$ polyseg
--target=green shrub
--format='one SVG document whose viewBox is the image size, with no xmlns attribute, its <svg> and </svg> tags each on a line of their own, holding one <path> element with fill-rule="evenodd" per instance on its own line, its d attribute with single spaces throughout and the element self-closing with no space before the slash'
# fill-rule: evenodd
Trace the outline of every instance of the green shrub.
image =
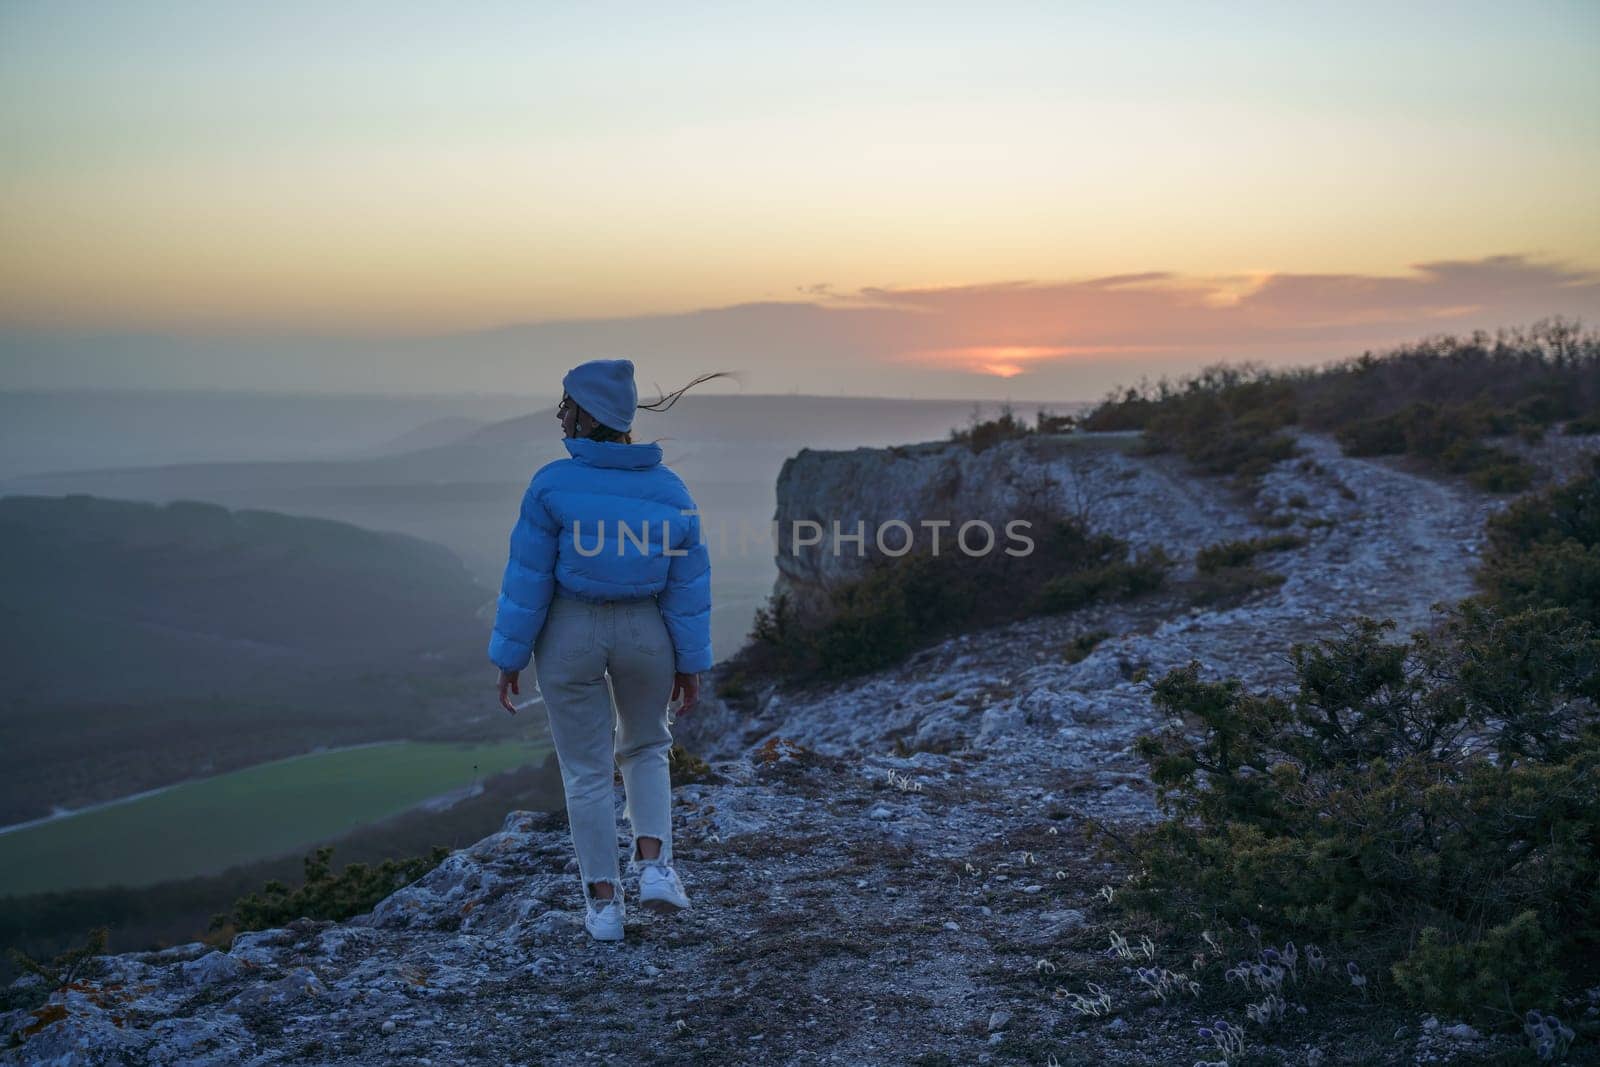
<svg viewBox="0 0 1600 1067">
<path fill-rule="evenodd" d="M 1490 519 L 1488 526 L 1489 550 L 1476 578 L 1486 597 L 1506 611 L 1561 605 L 1591 625 L 1600 626 L 1600 457 L 1595 457 L 1590 471 L 1561 485 L 1519 499 Z"/>
<path fill-rule="evenodd" d="M 1292 386 L 1278 375 L 1258 365 L 1213 365 L 1175 384 L 1165 381 L 1111 396 L 1079 422 L 1087 430 L 1142 430 L 1142 448 L 1148 453 L 1177 452 L 1203 473 L 1254 478 L 1278 461 L 1297 454 L 1293 438 L 1283 430 L 1299 420 Z"/>
<path fill-rule="evenodd" d="M 1200 573 L 1185 586 L 1189 602 L 1194 606 L 1216 610 L 1235 606 L 1261 590 L 1276 588 L 1287 580 L 1284 574 L 1267 571 L 1251 566 L 1227 566 Z"/>
<path fill-rule="evenodd" d="M 1095 602 L 1125 599 L 1158 589 L 1164 583 L 1166 571 L 1171 562 L 1158 549 L 1137 556 L 1133 561 L 1118 561 L 1060 575 L 1047 581 L 1032 601 L 1032 611 L 1041 614 L 1059 613 L 1078 609 Z"/>
<path fill-rule="evenodd" d="M 0 989 L 0 1011 L 29 1010 L 44 1004 L 53 993 L 71 986 L 76 982 L 97 975 L 102 969 L 101 957 L 105 954 L 110 930 L 103 926 L 91 930 L 83 944 L 66 950 L 47 961 L 37 960 L 14 947 L 7 950 L 12 963 L 22 974 L 35 976 L 40 981 L 13 985 Z"/>
<path fill-rule="evenodd" d="M 1150 417 L 1167 401 L 1175 387 L 1169 382 L 1165 380 L 1156 385 L 1143 384 L 1139 387 L 1125 387 L 1114 391 L 1104 400 L 1080 419 L 1080 427 L 1093 432 L 1122 432 L 1144 429 Z"/>
<path fill-rule="evenodd" d="M 1464 1013 L 1493 1023 L 1550 1003 L 1553 988 L 1568 986 L 1600 943 L 1600 725 L 1585 694 L 1600 677 L 1600 636 L 1559 606 L 1507 616 L 1472 600 L 1458 608 L 1441 635 L 1392 644 L 1382 638 L 1392 624 L 1362 618 L 1334 639 L 1292 648 L 1296 685 L 1289 694 L 1247 692 L 1236 680 L 1202 681 L 1197 663 L 1170 672 L 1154 684 L 1156 706 L 1185 723 L 1137 742 L 1169 819 L 1134 838 L 1137 875 L 1122 897 L 1182 925 L 1252 921 L 1276 933 L 1338 949 L 1371 973 L 1391 970 L 1398 988 L 1426 1009 Z M 1526 938 L 1511 952 L 1508 938 Z"/>
<path fill-rule="evenodd" d="M 1529 487 L 1532 483 L 1534 471 L 1528 464 L 1516 457 L 1501 459 L 1489 456 L 1482 456 L 1480 465 L 1466 471 L 1469 482 L 1481 490 L 1492 493 L 1510 493 L 1519 492 Z"/>
<path fill-rule="evenodd" d="M 788 677 L 848 677 L 889 665 L 952 632 L 1036 614 L 1068 611 L 1092 603 L 1136 596 L 1160 586 L 1170 562 L 1158 550 L 1129 557 L 1129 545 L 1116 537 L 1091 532 L 1071 519 L 1037 519 L 1033 526 L 1034 549 L 1025 557 L 996 553 L 975 557 L 952 553 L 874 559 L 859 579 L 832 589 L 826 619 L 816 625 L 802 625 L 786 596 L 779 594 L 758 610 L 751 643 L 737 656 L 739 667 L 752 673 Z"/>
<path fill-rule="evenodd" d="M 1031 432 L 1025 421 L 1017 417 L 1009 404 L 1003 404 L 999 416 L 988 420 L 979 420 L 979 409 L 975 406 L 968 426 L 964 428 L 953 428 L 950 435 L 952 441 L 966 445 L 974 452 L 981 452 L 1003 441 L 1027 436 Z M 1040 429 L 1045 424 L 1042 410 L 1039 421 Z"/>
<path fill-rule="evenodd" d="M 1572 540 L 1557 543 L 1533 545 L 1523 554 L 1498 558 L 1482 580 L 1490 596 L 1509 606 L 1531 606 L 1558 602 L 1572 605 L 1571 611 L 1594 624 L 1600 624 L 1600 545 L 1584 546 Z"/>
<path fill-rule="evenodd" d="M 1437 926 L 1423 928 L 1417 949 L 1391 968 L 1397 986 L 1415 1003 L 1458 1017 L 1481 1014 L 1485 1005 L 1510 1008 L 1519 1001 L 1532 1007 L 1557 1003 L 1565 980 L 1559 959 L 1562 939 L 1548 931 L 1538 911 L 1530 909 L 1468 941 L 1455 940 Z M 1517 989 L 1517 996 L 1507 997 L 1511 989 Z"/>
<path fill-rule="evenodd" d="M 825 673 L 840 677 L 862 673 L 901 660 L 913 649 L 969 619 L 977 602 L 972 572 L 955 557 L 947 556 L 909 556 L 870 571 L 865 578 L 834 590 L 831 618 L 811 639 L 818 666 Z"/>
<path fill-rule="evenodd" d="M 1077 635 L 1066 647 L 1064 651 L 1064 659 L 1069 663 L 1077 663 L 1088 657 L 1100 643 L 1112 636 L 1109 631 L 1101 630 L 1096 630 Z"/>
<path fill-rule="evenodd" d="M 1239 567 L 1247 564 L 1262 552 L 1281 551 L 1303 546 L 1307 540 L 1301 535 L 1284 533 L 1254 538 L 1221 542 L 1202 549 L 1196 554 L 1196 567 L 1202 572 L 1214 572 L 1224 568 Z"/>
<path fill-rule="evenodd" d="M 1347 455 L 1409 454 L 1426 460 L 1445 472 L 1466 475 L 1474 485 L 1489 492 L 1516 492 L 1531 484 L 1532 469 L 1518 457 L 1480 442 L 1481 437 L 1509 433 L 1518 426 L 1517 414 L 1497 411 L 1482 404 L 1443 406 L 1419 401 L 1398 412 L 1344 424 L 1334 433 Z"/>
<path fill-rule="evenodd" d="M 1056 415 L 1041 408 L 1036 414 L 1035 432 L 1042 434 L 1056 434 L 1072 432 L 1079 426 L 1079 416 L 1073 415 Z"/>
<path fill-rule="evenodd" d="M 814 664 L 814 650 L 811 643 L 811 633 L 801 625 L 789 596 L 785 593 L 776 593 L 756 610 L 749 643 L 736 657 L 740 676 L 771 674 L 793 676 L 811 669 Z"/>
<path fill-rule="evenodd" d="M 1600 434 L 1600 409 L 1596 409 L 1583 416 L 1573 419 L 1566 423 L 1563 430 L 1565 434 L 1574 436 Z"/>
<path fill-rule="evenodd" d="M 1504 417 L 1481 404 L 1445 406 L 1423 401 L 1370 422 L 1384 424 L 1384 429 L 1377 434 L 1387 444 L 1397 437 L 1401 446 L 1390 450 L 1436 459 L 1462 442 L 1475 440 L 1480 437 L 1507 432 L 1510 423 Z M 1341 439 L 1366 432 L 1370 434 L 1366 423 L 1359 422 L 1340 429 Z M 1360 449 L 1347 449 L 1348 454 L 1361 454 Z"/>
<path fill-rule="evenodd" d="M 388 859 L 375 867 L 355 862 L 336 873 L 331 867 L 332 846 L 323 846 L 304 859 L 305 882 L 295 890 L 274 879 L 258 891 L 236 901 L 231 913 L 214 916 L 211 925 L 212 931 L 231 929 L 236 932 L 275 928 L 301 918 L 340 921 L 371 910 L 380 901 L 438 866 L 449 853 L 447 848 L 435 847 L 429 856 L 402 860 Z"/>
<path fill-rule="evenodd" d="M 674 742 L 669 749 L 669 769 L 670 781 L 674 786 L 678 785 L 716 780 L 717 776 L 706 760 L 692 753 L 679 743 Z"/>
<path fill-rule="evenodd" d="M 1276 463 L 1297 454 L 1293 438 L 1283 430 L 1297 421 L 1293 393 L 1288 384 L 1267 377 L 1233 376 L 1216 371 L 1192 381 L 1189 391 L 1147 420 L 1144 430 L 1152 450 L 1180 452 L 1201 473 L 1254 478 Z"/>
<path fill-rule="evenodd" d="M 1502 556 L 1524 551 L 1538 544 L 1552 544 L 1570 540 L 1585 546 L 1600 545 L 1600 456 L 1591 457 L 1589 470 L 1542 493 L 1519 499 L 1491 518 L 1487 527 L 1493 553 Z"/>
<path fill-rule="evenodd" d="M 1335 431 L 1335 437 L 1345 454 L 1355 456 L 1391 455 L 1404 453 L 1408 447 L 1407 426 L 1412 412 L 1407 412 L 1360 420 L 1341 426 Z"/>
<path fill-rule="evenodd" d="M 718 697 L 726 701 L 737 702 L 747 699 L 751 694 L 748 679 L 742 674 L 736 671 L 727 673 L 719 678 L 716 691 Z"/>
<path fill-rule="evenodd" d="M 1593 410 L 1600 398 L 1600 333 L 1556 317 L 1522 329 L 1501 330 L 1493 337 L 1481 330 L 1467 336 L 1440 335 L 1398 347 L 1380 355 L 1368 353 L 1319 368 L 1295 372 L 1307 424 L 1326 430 L 1398 411 L 1420 402 L 1451 408 L 1479 408 L 1502 413 L 1508 425 L 1544 415 Z"/>
<path fill-rule="evenodd" d="M 1088 430 L 1140 430 L 1145 451 L 1182 453 L 1200 472 L 1233 475 L 1248 481 L 1295 452 L 1289 426 L 1332 433 L 1349 455 L 1412 455 L 1447 473 L 1462 475 L 1489 492 L 1517 492 L 1529 485 L 1532 473 L 1519 458 L 1481 442 L 1486 437 L 1513 434 L 1536 441 L 1548 427 L 1566 419 L 1569 434 L 1600 429 L 1600 334 L 1554 318 L 1524 330 L 1501 331 L 1494 339 L 1481 331 L 1464 338 L 1444 336 L 1402 346 L 1380 357 L 1369 353 L 1322 367 L 1267 370 L 1252 364 L 1208 367 L 1191 377 L 1118 390 L 1079 421 Z"/>
</svg>

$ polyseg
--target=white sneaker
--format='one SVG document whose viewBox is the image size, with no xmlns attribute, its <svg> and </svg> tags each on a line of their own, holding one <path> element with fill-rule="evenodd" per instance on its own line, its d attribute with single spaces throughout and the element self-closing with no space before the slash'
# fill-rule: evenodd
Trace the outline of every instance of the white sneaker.
<svg viewBox="0 0 1600 1067">
<path fill-rule="evenodd" d="M 586 905 L 585 928 L 594 939 L 601 941 L 621 941 L 624 936 L 624 904 L 619 896 L 605 899 L 594 898 Z"/>
<path fill-rule="evenodd" d="M 672 867 L 658 861 L 644 861 L 640 867 L 639 904 L 659 914 L 673 914 L 690 908 L 690 903 L 677 874 Z"/>
</svg>

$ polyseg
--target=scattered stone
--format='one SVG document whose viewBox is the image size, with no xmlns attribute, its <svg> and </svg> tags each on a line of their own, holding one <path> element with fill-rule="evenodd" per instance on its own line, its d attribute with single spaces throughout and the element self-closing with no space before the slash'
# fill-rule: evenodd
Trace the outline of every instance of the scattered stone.
<svg viewBox="0 0 1600 1067">
<path fill-rule="evenodd" d="M 276 1008 L 308 998 L 322 997 L 328 990 L 315 973 L 305 968 L 298 968 L 287 976 L 266 984 L 249 987 L 228 1001 L 225 1010 L 234 1015 Z"/>
<path fill-rule="evenodd" d="M 527 925 L 528 932 L 536 935 L 551 936 L 567 934 L 581 927 L 581 917 L 573 910 L 552 909 L 543 912 L 537 918 Z"/>
<path fill-rule="evenodd" d="M 966 739 L 968 730 L 956 713 L 934 713 L 923 719 L 913 739 L 912 747 L 922 750 L 948 750 L 957 746 Z"/>
<path fill-rule="evenodd" d="M 238 958 L 220 951 L 213 951 L 199 959 L 181 965 L 181 971 L 185 981 L 194 985 L 208 985 L 222 983 L 238 977 L 245 972 L 246 967 Z"/>
</svg>

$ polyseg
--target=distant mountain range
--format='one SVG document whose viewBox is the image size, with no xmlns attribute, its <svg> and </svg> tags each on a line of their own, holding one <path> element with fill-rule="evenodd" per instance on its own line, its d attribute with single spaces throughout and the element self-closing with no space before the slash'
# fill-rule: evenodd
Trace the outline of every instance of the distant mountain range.
<svg viewBox="0 0 1600 1067">
<path fill-rule="evenodd" d="M 402 395 L 173 390 L 71 390 L 0 391 L 0 479 L 73 470 L 196 462 L 357 458 L 443 443 L 474 428 L 554 402 L 552 398 L 509 394 Z"/>
</svg>

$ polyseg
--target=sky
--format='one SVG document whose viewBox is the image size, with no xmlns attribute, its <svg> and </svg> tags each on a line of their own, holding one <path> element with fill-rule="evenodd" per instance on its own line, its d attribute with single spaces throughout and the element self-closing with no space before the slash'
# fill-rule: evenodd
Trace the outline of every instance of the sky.
<svg viewBox="0 0 1600 1067">
<path fill-rule="evenodd" d="M 626 356 L 672 380 L 706 369 L 738 369 L 748 389 L 881 395 L 1090 397 L 1116 379 L 1228 358 L 1303 363 L 1433 334 L 1525 325 L 1550 314 L 1600 321 L 1600 11 L 1596 2 L 968 4 L 145 3 L 82 5 L 7 0 L 0 20 L 0 388 L 108 385 L 449 391 L 507 387 L 533 393 L 577 359 Z"/>
</svg>

